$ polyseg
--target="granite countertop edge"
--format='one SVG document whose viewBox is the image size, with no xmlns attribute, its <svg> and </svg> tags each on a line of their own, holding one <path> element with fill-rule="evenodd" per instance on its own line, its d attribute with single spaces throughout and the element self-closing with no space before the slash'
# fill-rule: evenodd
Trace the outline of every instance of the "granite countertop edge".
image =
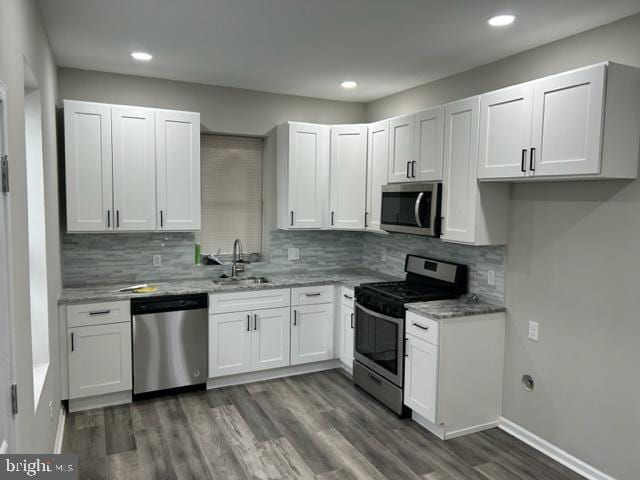
<svg viewBox="0 0 640 480">
<path fill-rule="evenodd" d="M 371 270 L 364 269 L 352 270 L 333 270 L 302 273 L 270 273 L 258 274 L 269 279 L 269 283 L 254 285 L 247 285 L 215 284 L 213 279 L 184 279 L 173 281 L 145 282 L 152 286 L 156 286 L 158 290 L 152 293 L 140 294 L 132 292 L 117 292 L 127 284 L 95 285 L 90 285 L 82 287 L 70 287 L 64 288 L 58 300 L 58 305 L 65 305 L 121 301 L 125 301 L 135 298 L 145 298 L 169 295 L 179 295 L 203 293 L 226 293 L 242 291 L 252 291 L 272 289 L 332 285 L 337 284 L 352 288 L 364 283 L 398 280 L 398 278 Z"/>
<path fill-rule="evenodd" d="M 452 300 L 445 300 L 424 302 L 410 303 L 405 305 L 408 311 L 437 320 L 442 320 L 455 318 L 506 312 L 506 307 L 498 305 L 482 302 L 468 303 L 457 298 Z"/>
</svg>

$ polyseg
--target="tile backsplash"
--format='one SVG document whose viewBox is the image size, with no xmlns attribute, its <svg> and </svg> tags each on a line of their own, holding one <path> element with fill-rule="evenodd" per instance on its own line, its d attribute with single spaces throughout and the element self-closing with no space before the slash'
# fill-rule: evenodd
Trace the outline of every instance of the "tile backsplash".
<svg viewBox="0 0 640 480">
<path fill-rule="evenodd" d="M 251 264 L 250 269 L 257 273 L 306 271 L 364 267 L 400 277 L 404 275 L 404 258 L 408 252 L 469 265 L 469 289 L 491 303 L 504 304 L 506 247 L 475 247 L 446 243 L 432 238 L 398 234 L 382 234 L 336 231 L 289 231 L 273 230 L 270 235 L 270 262 Z M 68 287 L 112 283 L 138 283 L 152 281 L 217 277 L 230 267 L 194 266 L 194 249 L 195 233 L 119 233 L 115 234 L 63 234 L 63 265 L 64 285 Z M 299 249 L 299 260 L 288 261 L 288 250 L 291 246 Z M 491 269 L 495 271 L 495 285 L 488 285 L 487 272 Z M 153 254 L 161 254 L 161 266 L 153 267 Z"/>
</svg>

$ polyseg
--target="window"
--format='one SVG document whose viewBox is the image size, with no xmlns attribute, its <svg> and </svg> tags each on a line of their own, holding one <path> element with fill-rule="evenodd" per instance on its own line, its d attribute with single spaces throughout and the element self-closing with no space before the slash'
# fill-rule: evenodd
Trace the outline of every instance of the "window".
<svg viewBox="0 0 640 480">
<path fill-rule="evenodd" d="M 242 242 L 245 254 L 260 254 L 262 246 L 262 164 L 263 138 L 215 135 L 201 135 L 202 224 L 200 238 L 202 254 L 232 254 L 234 240 L 239 237 Z"/>
<path fill-rule="evenodd" d="M 30 311 L 34 393 L 34 405 L 36 410 L 45 381 L 50 360 L 47 271 L 43 157 L 42 138 L 41 97 L 37 82 L 30 68 L 25 61 L 25 141 L 27 184 L 27 202 L 29 262 L 29 277 Z"/>
</svg>

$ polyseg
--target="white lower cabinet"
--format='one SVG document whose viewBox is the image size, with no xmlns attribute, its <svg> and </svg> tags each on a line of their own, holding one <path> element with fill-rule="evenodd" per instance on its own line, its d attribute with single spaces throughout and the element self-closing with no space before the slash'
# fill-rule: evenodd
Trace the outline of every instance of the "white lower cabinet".
<svg viewBox="0 0 640 480">
<path fill-rule="evenodd" d="M 318 304 L 296 306 L 292 307 L 291 336 L 291 364 L 296 365 L 332 359 L 333 355 L 334 329 L 334 303 Z"/>
<path fill-rule="evenodd" d="M 123 391 L 132 389 L 131 322 L 109 324 L 81 326 L 68 329 L 68 357 L 69 399 L 74 399 Z"/>
<path fill-rule="evenodd" d="M 407 311 L 406 320 L 406 341 L 404 381 L 404 404 L 413 410 L 412 418 L 443 440 L 497 426 L 501 411 L 505 326 L 505 313 L 497 313 L 436 320 Z"/>
<path fill-rule="evenodd" d="M 289 307 L 270 309 L 209 315 L 209 377 L 216 377 L 253 371 L 281 367 L 289 365 L 289 354 L 290 332 L 289 324 L 290 312 Z"/>
</svg>

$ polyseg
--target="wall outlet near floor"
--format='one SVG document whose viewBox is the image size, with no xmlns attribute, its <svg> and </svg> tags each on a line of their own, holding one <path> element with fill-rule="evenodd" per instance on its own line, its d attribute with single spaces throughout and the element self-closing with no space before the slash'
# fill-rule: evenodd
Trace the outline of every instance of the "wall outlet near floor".
<svg viewBox="0 0 640 480">
<path fill-rule="evenodd" d="M 159 254 L 154 254 L 153 257 L 153 266 L 157 266 L 155 267 L 161 266 L 161 255 Z"/>
<path fill-rule="evenodd" d="M 496 281 L 495 276 L 495 270 L 491 269 L 490 268 L 487 272 L 487 281 L 488 285 L 495 286 Z"/>
<path fill-rule="evenodd" d="M 299 248 L 291 247 L 293 248 L 288 248 L 288 260 L 299 260 Z"/>
<path fill-rule="evenodd" d="M 539 324 L 538 322 L 530 321 L 529 323 L 528 338 L 534 341 L 538 341 L 539 335 Z"/>
</svg>

